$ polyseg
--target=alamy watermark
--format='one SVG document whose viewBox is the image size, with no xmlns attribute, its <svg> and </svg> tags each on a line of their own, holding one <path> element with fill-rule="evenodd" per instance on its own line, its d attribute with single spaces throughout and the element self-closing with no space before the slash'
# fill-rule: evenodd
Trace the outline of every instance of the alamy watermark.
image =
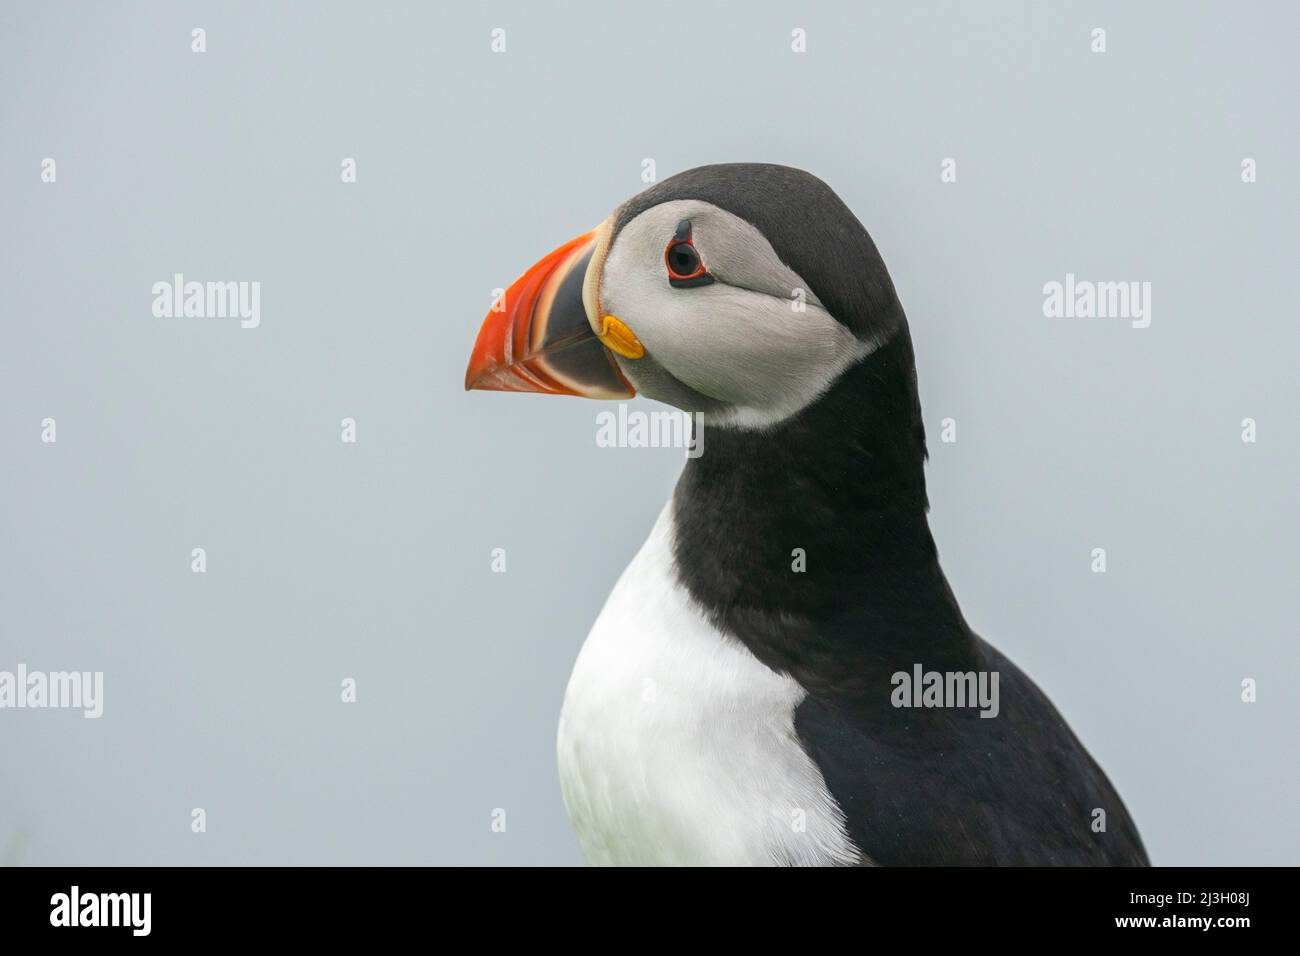
<svg viewBox="0 0 1300 956">
<path fill-rule="evenodd" d="M 1150 327 L 1152 315 L 1152 283 L 1148 281 L 1102 281 L 1080 280 L 1072 273 L 1067 273 L 1064 282 L 1050 281 L 1043 285 L 1043 315 L 1050 318 L 1110 318 L 1129 319 L 1133 328 Z"/>
<path fill-rule="evenodd" d="M 897 671 L 890 678 L 894 689 L 889 697 L 894 708 L 980 708 L 980 718 L 995 718 L 1000 711 L 999 694 L 999 673 L 995 671 L 944 672 L 936 671 L 924 671 L 920 663 L 914 664 L 911 672 Z"/>
<path fill-rule="evenodd" d="M 239 318 L 241 328 L 257 328 L 260 324 L 260 281 L 187 281 L 182 273 L 175 273 L 170 281 L 161 281 L 154 283 L 151 290 L 153 295 L 152 314 L 158 318 Z"/>
<path fill-rule="evenodd" d="M 699 458 L 704 452 L 704 426 L 702 413 L 681 411 L 653 411 L 629 410 L 627 403 L 619 403 L 617 413 L 606 410 L 596 414 L 596 443 L 598 447 L 643 448 L 684 448 L 687 458 Z"/>
<path fill-rule="evenodd" d="M 29 671 L 24 663 L 18 663 L 16 671 L 0 670 L 0 709 L 81 709 L 85 719 L 99 718 L 103 712 L 103 672 L 55 672 Z"/>
<path fill-rule="evenodd" d="M 151 931 L 151 892 L 100 893 L 82 892 L 78 885 L 72 885 L 69 892 L 53 894 L 50 899 L 51 910 L 49 920 L 51 927 L 113 927 L 130 928 L 134 936 L 148 936 Z"/>
</svg>

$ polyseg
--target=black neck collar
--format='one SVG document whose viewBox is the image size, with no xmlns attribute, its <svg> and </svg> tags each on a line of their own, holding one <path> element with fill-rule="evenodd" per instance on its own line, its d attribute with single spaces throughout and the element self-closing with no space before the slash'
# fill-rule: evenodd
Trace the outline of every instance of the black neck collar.
<svg viewBox="0 0 1300 956">
<path fill-rule="evenodd" d="M 710 426 L 706 415 L 703 455 L 688 462 L 674 493 L 674 556 L 679 579 L 716 625 L 741 641 L 768 666 L 833 694 L 857 694 L 863 685 L 919 662 L 930 668 L 961 668 L 971 661 L 975 643 L 941 571 L 926 517 L 925 446 L 910 338 L 904 324 L 890 340 L 847 371 L 815 403 L 765 432 Z"/>
</svg>

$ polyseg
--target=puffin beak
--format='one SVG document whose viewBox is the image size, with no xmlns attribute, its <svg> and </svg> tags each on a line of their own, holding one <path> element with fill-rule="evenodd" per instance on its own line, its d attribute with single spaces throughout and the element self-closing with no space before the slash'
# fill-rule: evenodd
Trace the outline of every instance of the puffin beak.
<svg viewBox="0 0 1300 956">
<path fill-rule="evenodd" d="M 596 296 L 607 243 L 608 223 L 561 246 L 529 269 L 493 304 L 478 334 L 466 372 L 465 389 L 471 389 L 570 395 L 604 399 L 632 398 L 636 391 L 622 375 L 610 350 L 597 337 L 587 310 L 598 311 Z"/>
</svg>

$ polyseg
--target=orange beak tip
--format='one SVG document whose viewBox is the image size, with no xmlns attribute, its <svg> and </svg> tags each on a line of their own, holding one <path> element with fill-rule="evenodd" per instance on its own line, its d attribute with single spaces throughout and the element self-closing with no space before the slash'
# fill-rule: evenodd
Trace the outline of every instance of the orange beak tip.
<svg viewBox="0 0 1300 956">
<path fill-rule="evenodd" d="M 612 355 L 597 338 L 588 321 L 582 290 L 597 241 L 595 231 L 579 236 L 542 259 L 511 285 L 485 318 L 474 343 L 464 381 L 466 390 L 533 392 L 609 399 L 634 396 L 634 390 L 623 376 Z"/>
</svg>

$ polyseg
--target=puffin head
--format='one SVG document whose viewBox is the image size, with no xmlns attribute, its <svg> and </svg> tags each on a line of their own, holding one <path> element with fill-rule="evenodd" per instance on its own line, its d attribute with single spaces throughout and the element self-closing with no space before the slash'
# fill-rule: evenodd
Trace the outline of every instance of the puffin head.
<svg viewBox="0 0 1300 956">
<path fill-rule="evenodd" d="M 906 327 L 904 315 L 882 259 L 863 225 L 826 184 L 805 171 L 769 164 L 728 164 L 699 167 L 669 178 L 628 200 L 593 230 L 561 246 L 522 275 L 493 306 L 478 335 L 466 375 L 465 388 L 624 398 L 639 393 L 689 411 L 707 413 L 709 423 L 761 429 L 785 420 L 816 400 L 847 370 Z"/>
</svg>

